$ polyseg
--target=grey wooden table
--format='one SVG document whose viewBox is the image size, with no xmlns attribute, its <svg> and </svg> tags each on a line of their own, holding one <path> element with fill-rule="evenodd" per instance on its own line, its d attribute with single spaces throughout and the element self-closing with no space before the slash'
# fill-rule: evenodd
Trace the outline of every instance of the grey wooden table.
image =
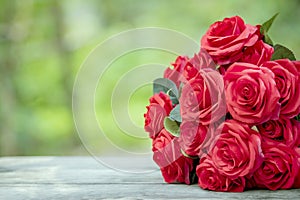
<svg viewBox="0 0 300 200">
<path fill-rule="evenodd" d="M 247 191 L 243 193 L 229 193 L 213 192 L 202 190 L 196 185 L 168 184 L 164 183 L 159 171 L 154 167 L 143 162 L 135 158 L 109 158 L 113 163 L 113 159 L 122 160 L 129 165 L 138 166 L 152 172 L 136 174 L 131 173 L 119 172 L 104 166 L 91 157 L 2 157 L 0 160 L 0 199 L 6 200 L 15 199 L 184 199 L 280 199 L 300 199 L 300 190 L 264 191 Z"/>
</svg>

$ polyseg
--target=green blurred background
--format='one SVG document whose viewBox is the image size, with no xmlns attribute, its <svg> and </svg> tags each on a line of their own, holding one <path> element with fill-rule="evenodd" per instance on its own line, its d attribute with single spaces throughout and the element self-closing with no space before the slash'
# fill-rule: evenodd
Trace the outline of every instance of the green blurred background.
<svg viewBox="0 0 300 200">
<path fill-rule="evenodd" d="M 278 12 L 280 13 L 270 32 L 273 41 L 283 44 L 293 50 L 297 58 L 300 56 L 300 11 L 300 1 L 294 0 L 254 0 L 250 1 L 232 0 L 221 1 L 193 0 L 186 1 L 172 0 L 154 0 L 150 1 L 132 0 L 1 0 L 0 4 L 0 155 L 82 155 L 87 154 L 77 135 L 72 116 L 72 89 L 76 74 L 85 58 L 96 45 L 112 35 L 128 29 L 140 27 L 159 27 L 172 29 L 184 33 L 198 41 L 212 22 L 234 15 L 240 15 L 248 24 L 260 24 Z M 132 53 L 114 64 L 112 71 L 108 72 L 105 81 L 105 89 L 100 92 L 110 92 L 123 72 L 137 65 L 150 62 L 158 62 L 167 65 L 174 60 L 176 56 L 167 53 L 148 50 L 141 52 Z M 139 127 L 143 125 L 143 114 L 151 92 L 151 85 L 139 89 L 130 99 L 129 108 L 132 119 Z M 120 147 L 141 148 L 149 143 L 123 138 L 121 130 L 113 126 L 113 120 L 109 116 L 104 123 L 109 128 L 110 136 Z M 109 107 L 99 100 L 100 104 L 95 107 L 102 115 L 112 116 Z M 98 146 L 100 151 L 107 148 L 105 141 L 94 141 Z"/>
</svg>

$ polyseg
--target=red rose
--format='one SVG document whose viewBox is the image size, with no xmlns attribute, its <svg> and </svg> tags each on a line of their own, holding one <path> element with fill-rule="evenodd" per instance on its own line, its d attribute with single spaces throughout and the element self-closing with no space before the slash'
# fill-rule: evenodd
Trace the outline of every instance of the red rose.
<svg viewBox="0 0 300 200">
<path fill-rule="evenodd" d="M 257 127 L 259 131 L 262 136 L 271 139 L 283 142 L 284 143 L 288 146 L 292 148 L 293 147 L 300 144 L 300 124 L 297 120 L 293 119 L 280 118 L 279 120 L 271 120 L 257 126 Z"/>
<path fill-rule="evenodd" d="M 233 118 L 239 121 L 249 124 L 260 124 L 272 119 L 278 119 L 280 110 L 280 103 L 278 102 L 280 97 L 274 78 L 274 74 L 268 69 L 263 67 L 259 67 L 255 65 L 247 63 L 238 63 L 238 62 L 231 65 L 226 72 L 224 77 L 225 87 L 225 91 L 227 107 L 229 111 Z"/>
<path fill-rule="evenodd" d="M 206 137 L 208 131 L 208 127 L 200 124 L 198 125 L 190 121 L 185 121 L 181 123 L 180 128 L 180 133 L 179 142 L 181 147 L 184 152 L 190 156 L 198 156 L 200 153 L 201 148 L 204 141 Z"/>
<path fill-rule="evenodd" d="M 256 185 L 256 184 L 252 176 L 251 174 L 251 176 L 247 176 L 245 177 L 246 181 L 246 189 L 253 189 L 257 188 Z"/>
<path fill-rule="evenodd" d="M 214 166 L 212 159 L 208 156 L 201 158 L 200 163 L 196 169 L 196 173 L 198 177 L 198 184 L 201 188 L 216 191 L 226 192 L 224 191 L 233 192 L 243 192 L 245 188 L 245 178 L 243 177 L 239 177 L 235 179 L 232 179 L 226 176 L 220 174 L 219 172 Z"/>
<path fill-rule="evenodd" d="M 152 151 L 154 152 L 162 149 L 173 140 L 174 136 L 169 133 L 168 131 L 163 128 L 157 136 L 152 142 Z"/>
<path fill-rule="evenodd" d="M 292 188 L 299 189 L 300 187 L 300 169 L 295 179 L 295 181 Z"/>
<path fill-rule="evenodd" d="M 188 158 L 182 155 L 181 157 L 180 157 L 175 161 L 169 165 L 165 167 L 161 168 L 161 172 L 163 177 L 164 177 L 165 182 L 170 183 L 179 183 L 192 184 L 191 179 L 191 175 L 193 168 L 193 159 Z"/>
<path fill-rule="evenodd" d="M 191 58 L 189 62 L 193 65 L 195 66 L 199 66 L 196 68 L 200 69 L 207 68 L 216 69 L 216 65 L 213 60 L 211 56 L 209 55 L 205 49 L 201 48 L 200 47 L 200 51 L 196 54 L 193 55 L 195 56 Z"/>
<path fill-rule="evenodd" d="M 299 121 L 295 119 L 291 119 L 290 122 L 291 120 L 292 130 L 292 134 L 290 136 L 293 138 L 287 138 L 286 141 L 289 141 L 285 143 L 290 147 L 300 147 L 300 123 Z"/>
<path fill-rule="evenodd" d="M 297 148 L 295 148 L 296 154 L 298 158 L 298 165 L 299 169 L 297 174 L 295 178 L 295 181 L 293 185 L 293 188 L 300 188 L 300 146 Z"/>
<path fill-rule="evenodd" d="M 274 51 L 273 47 L 265 43 L 261 40 L 260 40 L 253 45 L 254 46 L 248 47 L 244 50 L 243 55 L 239 61 L 239 62 L 243 62 L 250 63 L 260 66 L 263 63 L 270 60 Z"/>
<path fill-rule="evenodd" d="M 202 48 L 206 50 L 212 57 L 215 62 L 220 65 L 224 65 L 235 62 L 241 58 L 243 54 L 244 47 L 248 47 L 252 46 L 256 43 L 259 38 L 258 29 L 257 27 L 246 24 L 244 22 L 239 16 L 235 16 L 230 18 L 226 18 L 222 21 L 219 21 L 212 24 L 206 33 L 201 40 L 201 44 Z"/>
<path fill-rule="evenodd" d="M 173 107 L 172 108 L 172 103 L 168 95 L 165 94 L 161 92 L 158 94 L 156 94 L 150 98 L 150 105 L 146 107 L 147 111 L 144 115 L 145 120 L 145 124 L 144 128 L 146 132 L 148 132 L 151 138 L 154 139 L 158 133 L 162 130 L 165 116 L 168 116 Z"/>
<path fill-rule="evenodd" d="M 262 161 L 263 155 L 261 151 L 261 138 L 257 132 L 249 128 L 249 126 L 234 120 L 228 120 L 223 123 L 217 130 L 217 134 L 212 142 L 212 146 L 209 153 L 207 154 L 211 155 L 212 160 L 215 166 L 221 174 L 233 179 L 235 179 L 238 177 L 243 177 L 250 174 L 251 175 L 260 165 Z"/>
<path fill-rule="evenodd" d="M 157 164 L 160 168 L 165 181 L 169 183 L 179 182 L 182 183 L 191 184 L 190 175 L 193 169 L 193 160 L 182 155 L 179 144 L 177 139 L 173 139 L 174 137 L 163 128 L 158 135 L 153 141 L 153 145 L 152 149 L 154 153 L 153 155 L 153 159 Z"/>
<path fill-rule="evenodd" d="M 225 75 L 226 72 L 230 65 L 221 65 L 218 69 L 219 73 L 223 75 Z"/>
<path fill-rule="evenodd" d="M 193 121 L 196 123 L 200 123 L 203 125 L 207 125 L 213 123 L 219 119 L 226 114 L 226 106 L 224 100 L 224 96 L 223 79 L 221 75 L 216 71 L 209 68 L 205 68 L 200 70 L 198 75 L 183 86 L 181 96 L 179 100 L 180 104 L 180 110 L 183 121 Z"/>
<path fill-rule="evenodd" d="M 261 188 L 267 188 L 271 190 L 283 189 L 287 189 L 291 188 L 294 182 L 295 178 L 298 173 L 299 169 L 297 157 L 296 153 L 294 149 L 289 147 L 282 143 L 271 140 L 268 140 L 262 143 L 262 148 L 264 156 L 264 160 L 260 168 L 257 169 L 253 176 L 257 186 Z"/>
<path fill-rule="evenodd" d="M 175 63 L 172 63 L 173 69 L 169 68 L 166 69 L 164 73 L 164 78 L 166 78 L 172 80 L 177 86 L 178 88 L 180 85 L 180 80 L 182 73 L 183 70 L 186 64 L 189 60 L 190 59 L 186 56 L 178 56 L 176 59 Z"/>
<path fill-rule="evenodd" d="M 265 62 L 262 66 L 269 68 L 275 75 L 275 82 L 280 94 L 280 98 L 279 102 L 281 103 L 281 108 L 280 115 L 291 118 L 299 114 L 300 110 L 300 82 L 299 73 L 298 69 L 300 68 L 300 62 L 294 62 L 287 59 L 280 59 L 280 60 Z"/>
<path fill-rule="evenodd" d="M 182 76 L 181 82 L 185 84 L 190 80 L 198 76 L 199 74 L 200 66 L 198 65 L 194 65 L 190 62 L 187 62 L 187 63 L 184 68 Z"/>
<path fill-rule="evenodd" d="M 181 82 L 186 83 L 190 80 L 200 75 L 199 74 L 200 69 L 208 68 L 215 69 L 216 69 L 216 65 L 209 54 L 203 49 L 201 48 L 199 52 L 192 57 L 186 64 L 184 68 L 182 73 Z"/>
</svg>

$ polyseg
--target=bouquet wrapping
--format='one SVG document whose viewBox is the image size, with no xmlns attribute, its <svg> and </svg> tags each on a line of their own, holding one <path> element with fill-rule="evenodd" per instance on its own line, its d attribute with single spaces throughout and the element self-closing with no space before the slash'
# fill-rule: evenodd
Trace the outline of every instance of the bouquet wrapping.
<svg viewBox="0 0 300 200">
<path fill-rule="evenodd" d="M 180 55 L 171 66 L 166 69 L 162 78 L 156 79 L 153 84 L 154 95 L 150 98 L 150 102 L 144 115 L 145 121 L 144 127 L 152 141 L 153 159 L 160 168 L 164 180 L 169 183 L 182 183 L 189 184 L 198 183 L 200 188 L 216 191 L 225 191 L 240 192 L 250 189 L 267 189 L 272 190 L 296 188 L 300 188 L 300 124 L 299 120 L 300 106 L 300 61 L 297 61 L 292 51 L 282 45 L 273 43 L 268 34 L 269 29 L 277 15 L 273 17 L 261 25 L 254 25 L 246 24 L 242 18 L 238 16 L 223 19 L 212 24 L 202 38 L 200 50 L 191 57 Z"/>
</svg>

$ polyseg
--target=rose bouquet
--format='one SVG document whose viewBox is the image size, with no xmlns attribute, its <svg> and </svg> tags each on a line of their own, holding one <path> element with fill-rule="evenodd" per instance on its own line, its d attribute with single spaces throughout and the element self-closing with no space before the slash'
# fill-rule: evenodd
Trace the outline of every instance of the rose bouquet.
<svg viewBox="0 0 300 200">
<path fill-rule="evenodd" d="M 156 79 L 153 84 L 154 95 L 150 98 L 150 103 L 145 114 L 145 128 L 152 140 L 153 159 L 160 168 L 165 181 L 169 183 L 183 183 L 188 184 L 197 183 L 201 188 L 216 191 L 226 191 L 241 192 L 247 189 L 266 189 L 275 190 L 279 189 L 300 188 L 300 124 L 299 120 L 300 106 L 300 61 L 296 61 L 294 54 L 287 48 L 278 44 L 274 45 L 268 34 L 269 29 L 277 15 L 275 15 L 265 23 L 255 26 L 247 24 L 238 16 L 226 18 L 211 25 L 201 40 L 201 48 L 193 57 L 183 56 L 178 56 L 173 65 L 165 70 L 163 78 Z"/>
</svg>

